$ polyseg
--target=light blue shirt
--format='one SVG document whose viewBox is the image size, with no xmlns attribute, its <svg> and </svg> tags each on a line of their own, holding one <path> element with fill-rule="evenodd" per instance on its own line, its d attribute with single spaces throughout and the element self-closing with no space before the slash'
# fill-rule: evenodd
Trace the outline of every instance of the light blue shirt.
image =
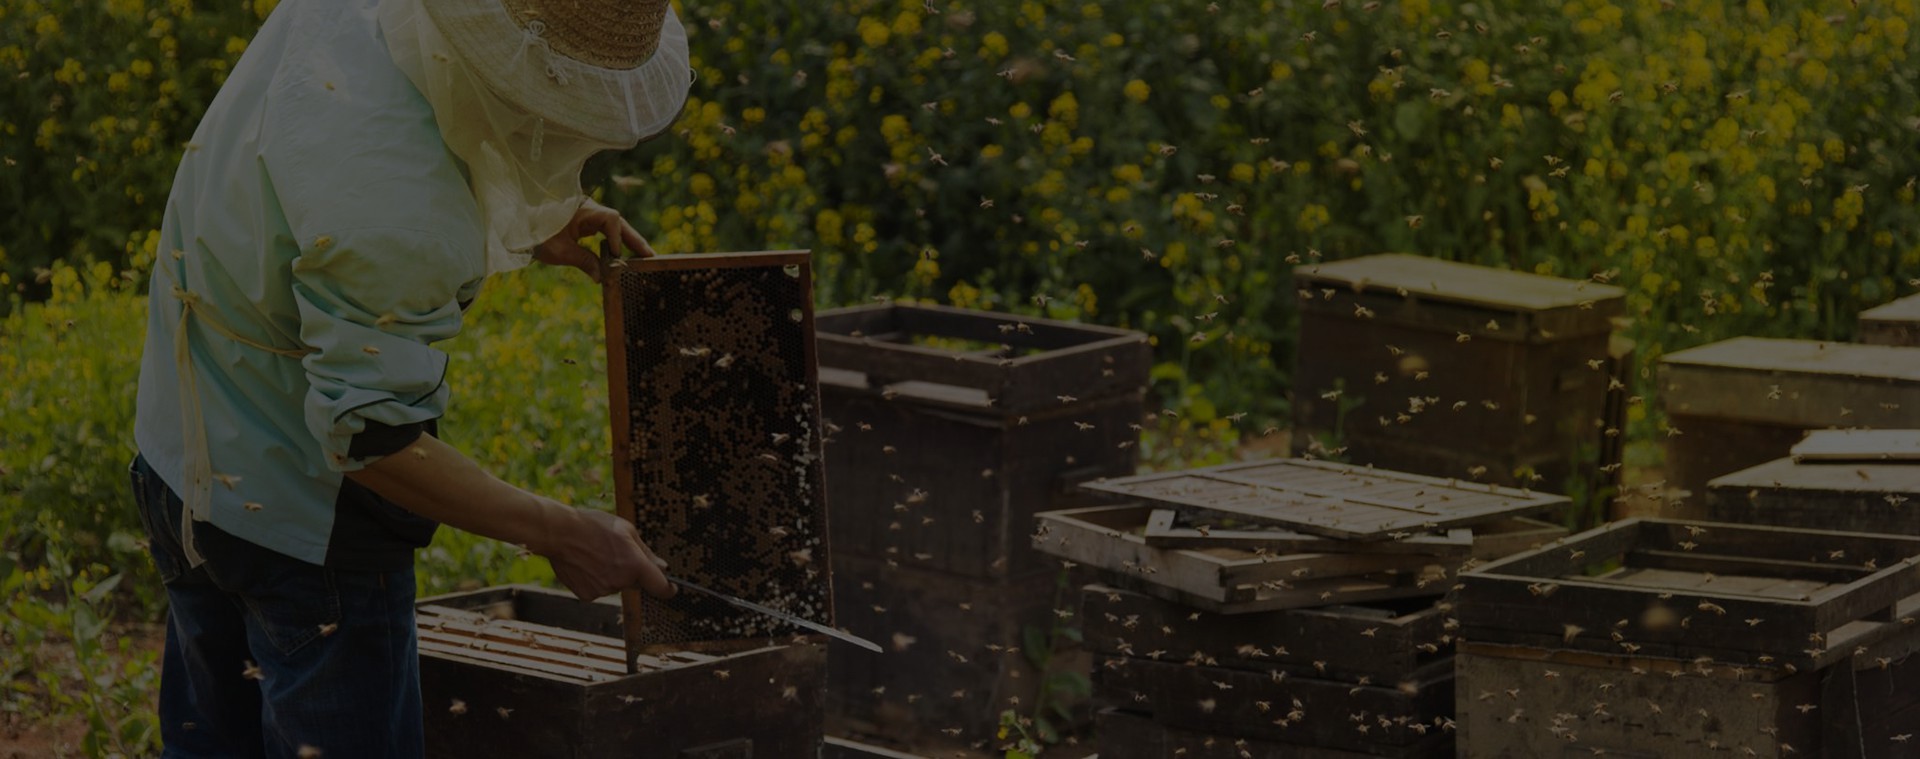
<svg viewBox="0 0 1920 759">
<path fill-rule="evenodd" d="M 155 272 L 137 402 L 136 443 L 155 471 L 184 498 L 196 459 L 205 455 L 214 477 L 205 517 L 223 531 L 306 562 L 325 563 L 343 474 L 371 462 L 348 459 L 349 441 L 371 420 L 395 426 L 437 419 L 448 404 L 447 355 L 430 345 L 461 330 L 461 303 L 472 299 L 486 275 L 481 220 L 461 165 L 445 146 L 429 104 L 391 60 L 376 21 L 377 0 L 284 0 L 272 13 L 208 109 L 182 160 L 165 211 L 155 266 L 169 269 L 200 302 L 185 327 L 201 419 L 183 418 L 181 367 L 174 360 L 182 307 L 165 273 Z M 183 431 L 188 424 L 205 424 L 206 450 L 191 450 Z M 204 320 L 256 343 L 306 355 L 282 355 L 227 338 Z"/>
</svg>

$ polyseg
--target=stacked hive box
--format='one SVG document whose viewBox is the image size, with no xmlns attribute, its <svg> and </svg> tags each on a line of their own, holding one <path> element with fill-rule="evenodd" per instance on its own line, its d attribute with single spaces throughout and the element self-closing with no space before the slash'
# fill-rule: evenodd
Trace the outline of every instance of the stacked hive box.
<svg viewBox="0 0 1920 759">
<path fill-rule="evenodd" d="M 1714 478 L 1787 456 L 1808 430 L 1835 428 L 1898 429 L 1920 427 L 1920 349 L 1783 339 L 1737 338 L 1667 355 L 1661 362 L 1658 385 L 1671 429 L 1665 443 L 1669 484 L 1691 495 L 1672 516 L 1693 518 L 1705 514 L 1707 485 Z"/>
<path fill-rule="evenodd" d="M 679 577 L 822 623 L 832 625 L 813 337 L 809 259 L 805 251 L 659 257 L 625 262 L 604 278 L 616 512 L 633 522 Z M 701 758 L 817 755 L 823 740 L 827 656 L 821 638 L 796 637 L 795 626 L 688 592 L 666 602 L 625 593 L 620 605 L 581 603 L 562 593 L 510 586 L 422 600 L 418 613 L 428 752 L 435 757 L 507 756 L 604 757 L 644 755 Z"/>
<path fill-rule="evenodd" d="M 823 312 L 818 319 L 824 412 L 832 428 L 827 452 L 837 606 L 844 626 L 890 648 L 884 657 L 837 657 L 830 663 L 831 703 L 850 729 L 914 743 L 925 736 L 968 743 L 994 737 L 1000 711 L 1033 702 L 1042 678 L 1021 653 L 1028 630 L 1050 630 L 1055 607 L 1072 602 L 1055 593 L 1061 567 L 1031 551 L 1026 539 L 1036 512 L 1066 504 L 1065 495 L 1079 481 L 1133 472 L 1150 352 L 1141 333 L 1062 322 L 929 306 L 877 305 Z"/>
<path fill-rule="evenodd" d="M 1097 658 L 1092 671 L 1102 756 L 1159 756 L 1180 748 L 1204 757 L 1217 748 L 1264 756 L 1451 756 L 1451 639 L 1441 598 L 1457 568 L 1566 535 L 1559 527 L 1514 516 L 1564 505 L 1560 497 L 1318 461 L 1278 460 L 1137 477 L 1091 484 L 1088 489 L 1142 502 L 1043 513 L 1036 548 L 1102 571 L 1110 585 L 1086 587 L 1080 606 L 1086 642 Z"/>
<path fill-rule="evenodd" d="M 1920 295 L 1913 295 L 1862 312 L 1859 317 L 1858 340 L 1863 343 L 1910 347 L 1920 347 Z"/>
<path fill-rule="evenodd" d="M 1920 430 L 1884 430 L 1880 431 L 1817 431 L 1793 449 L 1793 455 L 1714 479 L 1709 486 L 1707 504 L 1712 520 L 1728 522 L 1891 534 L 1920 535 Z"/>
<path fill-rule="evenodd" d="M 1613 318 L 1622 312 L 1623 292 L 1615 287 L 1403 255 L 1381 255 L 1295 269 L 1300 298 L 1301 328 L 1293 388 L 1293 449 L 1296 456 L 1344 447 L 1346 459 L 1396 470 L 1573 492 L 1570 486 L 1592 491 L 1611 483 L 1608 455 L 1617 456 L 1631 343 L 1610 340 Z"/>
<path fill-rule="evenodd" d="M 1462 755 L 1477 757 L 1606 756 L 1899 756 L 1920 713 L 1920 636 L 1913 614 L 1920 609 L 1920 538 L 1660 520 L 1626 520 L 1462 573 L 1457 599 L 1463 641 L 1457 657 L 1457 705 Z"/>
</svg>

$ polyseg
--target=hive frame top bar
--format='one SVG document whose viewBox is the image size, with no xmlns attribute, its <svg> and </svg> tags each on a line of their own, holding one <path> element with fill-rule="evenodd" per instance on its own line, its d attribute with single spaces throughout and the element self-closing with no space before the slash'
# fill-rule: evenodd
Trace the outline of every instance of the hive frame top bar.
<svg viewBox="0 0 1920 759">
<path fill-rule="evenodd" d="M 610 259 L 602 265 L 642 272 L 667 271 L 700 268 L 717 268 L 743 266 L 786 265 L 798 265 L 808 263 L 811 253 L 806 250 L 781 250 L 777 251 L 755 251 L 700 254 L 670 254 L 639 258 Z"/>
</svg>

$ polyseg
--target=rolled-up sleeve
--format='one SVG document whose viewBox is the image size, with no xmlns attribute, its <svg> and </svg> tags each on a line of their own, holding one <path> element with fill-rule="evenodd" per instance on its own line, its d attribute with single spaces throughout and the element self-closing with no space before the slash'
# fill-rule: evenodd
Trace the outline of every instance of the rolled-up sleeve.
<svg viewBox="0 0 1920 759">
<path fill-rule="evenodd" d="M 300 339 L 314 350 L 302 359 L 309 383 L 304 405 L 306 426 L 321 444 L 331 468 L 342 472 L 358 470 L 379 458 L 353 446 L 354 437 L 369 427 L 412 427 L 441 417 L 450 396 L 445 379 L 448 357 L 430 343 L 457 335 L 462 324 L 461 300 L 483 276 L 482 264 L 475 251 L 460 250 L 427 232 L 404 229 L 353 230 L 302 242 L 303 253 L 292 263 L 293 293 L 300 312 Z"/>
</svg>

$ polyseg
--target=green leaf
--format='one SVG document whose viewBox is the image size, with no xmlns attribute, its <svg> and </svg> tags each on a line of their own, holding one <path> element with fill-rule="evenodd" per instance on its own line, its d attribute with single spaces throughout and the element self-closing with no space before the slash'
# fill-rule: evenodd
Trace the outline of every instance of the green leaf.
<svg viewBox="0 0 1920 759">
<path fill-rule="evenodd" d="M 1041 741 L 1047 744 L 1057 744 L 1060 740 L 1059 733 L 1051 721 L 1044 716 L 1036 716 L 1033 721 L 1036 732 Z"/>
<path fill-rule="evenodd" d="M 1023 650 L 1029 662 L 1037 669 L 1044 669 L 1052 656 L 1047 634 L 1041 627 L 1029 625 L 1023 628 Z"/>
<path fill-rule="evenodd" d="M 107 597 L 123 580 L 124 573 L 117 573 L 107 578 L 83 594 L 83 599 L 90 605 L 100 605 Z"/>
</svg>

